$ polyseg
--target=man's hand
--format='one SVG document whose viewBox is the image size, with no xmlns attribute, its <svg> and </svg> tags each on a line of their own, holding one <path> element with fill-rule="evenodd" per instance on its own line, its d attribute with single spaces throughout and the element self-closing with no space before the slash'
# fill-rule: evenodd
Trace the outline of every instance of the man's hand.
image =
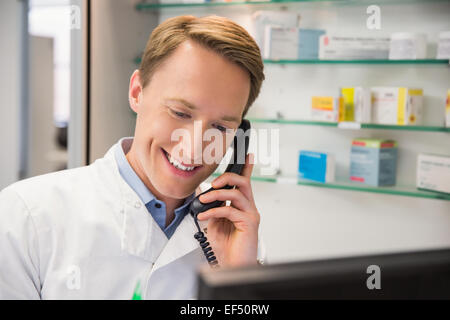
<svg viewBox="0 0 450 320">
<path fill-rule="evenodd" d="M 212 183 L 212 187 L 219 190 L 212 191 L 203 195 L 199 198 L 202 203 L 208 203 L 217 200 L 224 201 L 231 200 L 230 206 L 222 206 L 208 210 L 198 215 L 199 220 L 209 220 L 207 228 L 207 238 L 210 243 L 220 265 L 225 266 L 239 266 L 257 264 L 258 231 L 260 220 L 260 216 L 255 204 L 251 187 L 250 178 L 253 168 L 253 154 L 248 154 L 246 158 L 246 162 L 241 175 L 233 173 L 227 172 L 216 178 Z M 234 189 L 219 189 L 228 184 L 236 186 Z"/>
</svg>

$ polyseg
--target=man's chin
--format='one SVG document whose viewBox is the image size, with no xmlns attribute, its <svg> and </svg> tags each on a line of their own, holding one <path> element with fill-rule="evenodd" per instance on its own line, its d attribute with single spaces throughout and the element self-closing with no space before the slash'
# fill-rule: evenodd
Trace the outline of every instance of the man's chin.
<svg viewBox="0 0 450 320">
<path fill-rule="evenodd" d="M 170 185 L 165 184 L 161 185 L 158 189 L 159 192 L 166 197 L 168 197 L 174 199 L 184 199 L 188 197 L 193 193 L 194 193 L 196 189 L 198 186 L 196 185 L 189 188 L 180 188 L 180 184 L 179 183 L 175 185 L 170 184 Z"/>
</svg>

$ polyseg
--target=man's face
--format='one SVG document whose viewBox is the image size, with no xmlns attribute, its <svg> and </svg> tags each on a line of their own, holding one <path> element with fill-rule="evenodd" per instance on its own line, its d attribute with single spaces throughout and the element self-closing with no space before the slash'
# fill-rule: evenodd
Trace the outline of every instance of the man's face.
<svg viewBox="0 0 450 320">
<path fill-rule="evenodd" d="M 203 133 L 209 129 L 220 135 L 224 153 L 233 136 L 223 130 L 238 128 L 250 92 L 250 79 L 248 73 L 238 66 L 226 60 L 218 54 L 191 41 L 185 41 L 156 70 L 147 86 L 141 92 L 137 86 L 140 77 L 132 77 L 130 88 L 130 97 L 135 98 L 136 105 L 133 109 L 138 112 L 134 140 L 132 148 L 132 164 L 140 177 L 160 194 L 171 198 L 182 199 L 194 192 L 196 187 L 210 175 L 218 166 L 217 162 L 205 161 L 204 150 L 211 141 L 203 141 Z M 178 140 L 172 139 L 172 134 L 177 128 L 189 133 L 190 141 L 183 136 Z"/>
</svg>

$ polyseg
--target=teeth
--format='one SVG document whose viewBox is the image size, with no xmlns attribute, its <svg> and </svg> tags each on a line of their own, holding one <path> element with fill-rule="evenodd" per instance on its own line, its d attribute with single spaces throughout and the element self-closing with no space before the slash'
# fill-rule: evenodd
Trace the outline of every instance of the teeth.
<svg viewBox="0 0 450 320">
<path fill-rule="evenodd" d="M 166 154 L 168 159 L 171 164 L 177 168 L 184 171 L 191 171 L 196 168 L 195 166 L 191 167 L 188 167 L 184 166 L 179 162 L 175 159 L 170 158 L 172 157 L 167 153 Z"/>
</svg>

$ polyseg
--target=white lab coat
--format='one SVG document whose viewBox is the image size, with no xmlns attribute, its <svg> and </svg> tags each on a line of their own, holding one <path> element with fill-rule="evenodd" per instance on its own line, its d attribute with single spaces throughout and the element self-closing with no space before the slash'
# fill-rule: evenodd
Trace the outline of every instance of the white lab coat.
<svg viewBox="0 0 450 320">
<path fill-rule="evenodd" d="M 196 269 L 207 261 L 193 236 L 196 230 L 192 216 L 187 214 L 169 240 L 149 213 L 139 197 L 121 177 L 114 156 L 114 145 L 104 157 L 87 166 L 44 175 L 21 181 L 6 188 L 0 193 L 0 299 L 131 299 L 136 285 L 139 280 L 143 299 L 196 299 Z M 264 260 L 264 249 L 259 241 L 258 258 Z"/>
</svg>

